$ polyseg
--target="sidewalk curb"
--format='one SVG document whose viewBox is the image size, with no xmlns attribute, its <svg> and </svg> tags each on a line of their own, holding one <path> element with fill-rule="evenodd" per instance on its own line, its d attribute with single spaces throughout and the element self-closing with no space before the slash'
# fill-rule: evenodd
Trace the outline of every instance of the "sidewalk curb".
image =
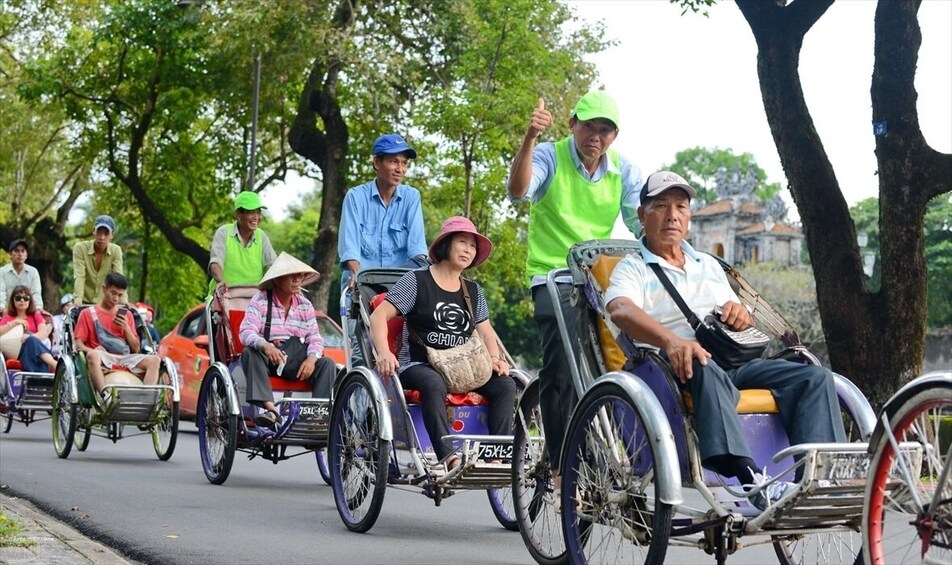
<svg viewBox="0 0 952 565">
<path fill-rule="evenodd" d="M 126 559 L 108 547 L 87 537 L 74 528 L 41 511 L 32 503 L 25 499 L 12 496 L 4 492 L 0 492 L 0 506 L 7 515 L 24 527 L 16 536 L 29 539 L 36 543 L 31 547 L 0 547 L 0 563 L 7 564 L 52 563 L 85 563 L 119 565 L 131 565 L 135 563 Z"/>
</svg>

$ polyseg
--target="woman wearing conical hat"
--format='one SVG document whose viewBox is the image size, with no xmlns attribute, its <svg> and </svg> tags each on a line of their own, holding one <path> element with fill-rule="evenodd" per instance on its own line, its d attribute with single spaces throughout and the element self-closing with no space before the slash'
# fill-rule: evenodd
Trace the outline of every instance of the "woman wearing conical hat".
<svg viewBox="0 0 952 565">
<path fill-rule="evenodd" d="M 264 275 L 258 286 L 260 290 L 250 301 L 239 331 L 239 339 L 245 348 L 241 357 L 241 364 L 246 377 L 248 402 L 265 410 L 254 419 L 257 425 L 276 430 L 282 419 L 273 401 L 273 392 L 268 376 L 275 375 L 286 380 L 309 380 L 312 384 L 312 396 L 316 398 L 329 398 L 337 366 L 332 360 L 323 356 L 324 342 L 318 328 L 315 310 L 302 291 L 302 287 L 316 281 L 320 275 L 315 269 L 283 251 Z"/>
</svg>

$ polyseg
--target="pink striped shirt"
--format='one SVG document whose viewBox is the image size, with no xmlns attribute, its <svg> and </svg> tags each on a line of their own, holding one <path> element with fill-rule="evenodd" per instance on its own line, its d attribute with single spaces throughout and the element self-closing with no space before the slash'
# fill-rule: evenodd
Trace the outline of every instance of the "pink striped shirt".
<svg viewBox="0 0 952 565">
<path fill-rule="evenodd" d="M 270 341 L 282 341 L 292 337 L 301 338 L 306 345 L 308 354 L 313 354 L 318 358 L 322 357 L 324 349 L 324 341 L 319 331 L 313 306 L 302 293 L 298 293 L 291 296 L 291 305 L 286 318 L 284 306 L 275 298 L 272 307 Z M 239 338 L 244 347 L 259 349 L 265 346 L 264 331 L 268 302 L 267 291 L 260 291 L 251 299 L 240 327 Z"/>
</svg>

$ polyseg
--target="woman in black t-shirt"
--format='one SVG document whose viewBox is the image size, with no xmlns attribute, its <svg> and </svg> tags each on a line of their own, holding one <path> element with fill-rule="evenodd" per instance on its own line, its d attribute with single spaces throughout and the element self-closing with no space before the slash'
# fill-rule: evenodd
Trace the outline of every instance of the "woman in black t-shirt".
<svg viewBox="0 0 952 565">
<path fill-rule="evenodd" d="M 469 219 L 457 215 L 444 222 L 439 235 L 430 246 L 429 255 L 434 264 L 427 268 L 408 272 L 398 280 L 387 294 L 387 299 L 376 308 L 370 318 L 371 334 L 377 354 L 376 369 L 383 376 L 389 376 L 398 371 L 404 388 L 420 390 L 424 423 L 437 456 L 451 469 L 460 463 L 458 457 L 452 454 L 452 443 L 441 441 L 442 436 L 450 434 L 448 418 L 444 403 L 447 388 L 442 376 L 429 365 L 424 344 L 435 349 L 454 347 L 466 341 L 475 330 L 483 340 L 492 358 L 493 374 L 487 383 L 474 391 L 487 398 L 489 405 L 489 434 L 511 436 L 514 410 L 515 383 L 509 376 L 509 364 L 501 357 L 496 334 L 490 323 L 486 300 L 480 284 L 461 278 L 462 270 L 480 265 L 487 259 L 492 249 L 491 241 L 479 233 Z M 390 351 L 387 340 L 387 321 L 398 315 L 405 319 L 401 349 L 397 357 Z M 463 283 L 473 299 L 472 312 L 464 297 Z M 410 339 L 411 330 L 418 339 Z"/>
</svg>

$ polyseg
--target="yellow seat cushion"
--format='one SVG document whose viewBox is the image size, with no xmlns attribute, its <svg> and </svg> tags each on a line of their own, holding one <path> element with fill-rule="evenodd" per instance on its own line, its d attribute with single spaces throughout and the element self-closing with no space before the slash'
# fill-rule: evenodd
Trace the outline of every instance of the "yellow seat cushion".
<svg viewBox="0 0 952 565">
<path fill-rule="evenodd" d="M 609 371 L 615 371 L 623 368 L 627 359 L 625 355 L 617 343 L 614 336 L 603 319 L 598 317 L 597 328 L 601 350 Z M 592 265 L 591 272 L 600 288 L 602 293 L 608 288 L 611 274 L 621 258 L 620 256 L 600 255 Z"/>
<path fill-rule="evenodd" d="M 768 389 L 749 389 L 740 391 L 740 399 L 737 406 L 737 413 L 741 414 L 762 413 L 778 413 L 778 409 L 774 398 Z M 627 359 L 604 320 L 600 316 L 597 321 L 600 346 L 608 371 L 615 371 L 623 368 Z M 608 288 L 611 275 L 615 267 L 621 259 L 621 256 L 600 255 L 592 265 L 591 272 L 602 293 Z M 686 407 L 689 413 L 693 412 L 693 403 L 689 393 L 683 392 Z"/>
<path fill-rule="evenodd" d="M 779 413 L 779 411 L 772 393 L 767 389 L 746 389 L 740 391 L 740 398 L 737 405 L 736 412 L 739 414 L 750 414 Z M 686 408 L 689 413 L 693 413 L 693 400 L 690 393 L 686 391 L 682 391 Z"/>
</svg>

